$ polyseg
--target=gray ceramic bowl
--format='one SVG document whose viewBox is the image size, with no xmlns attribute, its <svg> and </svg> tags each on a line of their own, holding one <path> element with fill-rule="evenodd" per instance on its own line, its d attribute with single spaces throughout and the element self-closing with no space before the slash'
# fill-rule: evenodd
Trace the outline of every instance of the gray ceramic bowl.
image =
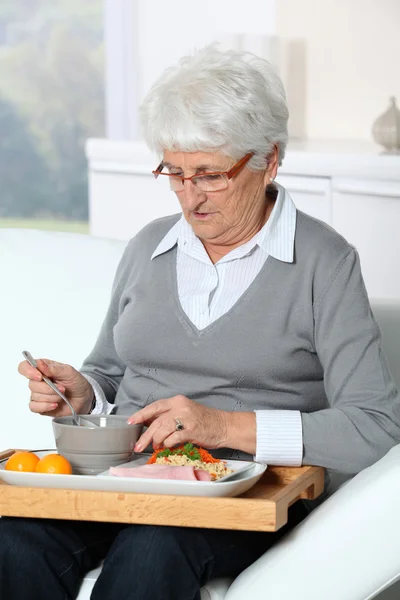
<svg viewBox="0 0 400 600">
<path fill-rule="evenodd" d="M 101 417 L 105 426 L 93 429 L 74 425 L 72 421 L 72 416 L 58 417 L 53 419 L 53 430 L 58 453 L 66 458 L 71 463 L 74 474 L 95 475 L 111 467 L 131 460 L 134 446 L 142 431 L 142 425 L 128 425 L 127 416 L 111 415 L 85 415 L 85 418 L 99 425 Z"/>
</svg>

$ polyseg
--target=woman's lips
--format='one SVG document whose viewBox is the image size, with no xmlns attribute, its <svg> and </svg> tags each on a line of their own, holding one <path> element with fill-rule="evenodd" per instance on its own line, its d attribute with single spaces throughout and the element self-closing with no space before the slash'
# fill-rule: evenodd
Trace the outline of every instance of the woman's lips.
<svg viewBox="0 0 400 600">
<path fill-rule="evenodd" d="M 198 220 L 206 220 L 214 214 L 215 213 L 201 212 L 202 213 L 194 211 L 193 213 L 194 217 Z"/>
</svg>

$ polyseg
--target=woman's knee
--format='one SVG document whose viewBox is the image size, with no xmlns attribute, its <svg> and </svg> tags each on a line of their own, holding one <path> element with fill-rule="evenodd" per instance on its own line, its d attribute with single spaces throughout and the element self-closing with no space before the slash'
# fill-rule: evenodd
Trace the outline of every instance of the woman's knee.
<svg viewBox="0 0 400 600">
<path fill-rule="evenodd" d="M 115 552 L 119 560 L 130 562 L 135 571 L 139 565 L 145 572 L 150 564 L 157 565 L 157 570 L 167 572 L 171 570 L 175 573 L 178 568 L 184 569 L 188 568 L 201 577 L 205 567 L 211 558 L 210 549 L 197 530 L 188 528 L 140 525 L 136 525 L 124 529 L 119 535 L 110 553 L 110 559 Z"/>
<path fill-rule="evenodd" d="M 145 557 L 154 556 L 155 558 L 160 555 L 175 556 L 178 554 L 187 554 L 195 541 L 196 534 L 193 530 L 178 527 L 174 527 L 138 525 L 124 529 L 119 536 L 119 542 L 128 548 L 135 548 L 135 553 L 139 553 Z"/>
<path fill-rule="evenodd" d="M 134 525 L 126 528 L 120 532 L 105 560 L 102 572 L 93 590 L 92 597 L 98 599 L 121 597 L 128 598 L 152 598 L 156 600 L 170 598 L 195 598 L 199 592 L 207 558 L 198 542 L 194 530 L 170 527 Z"/>
<path fill-rule="evenodd" d="M 11 518 L 0 518 L 0 565 L 4 565 L 7 563 L 12 566 L 20 568 L 25 563 L 29 566 L 33 560 L 37 558 L 38 544 L 40 544 L 40 536 L 38 524 L 22 519 L 12 519 Z"/>
<path fill-rule="evenodd" d="M 47 529 L 47 525 L 39 520 L 28 519 L 0 518 L 0 597 L 18 599 L 27 597 L 38 598 L 45 600 L 54 600 L 73 597 L 79 584 L 78 575 L 72 569 L 74 562 L 72 557 L 65 551 L 57 552 L 57 543 L 53 542 L 51 531 Z"/>
</svg>

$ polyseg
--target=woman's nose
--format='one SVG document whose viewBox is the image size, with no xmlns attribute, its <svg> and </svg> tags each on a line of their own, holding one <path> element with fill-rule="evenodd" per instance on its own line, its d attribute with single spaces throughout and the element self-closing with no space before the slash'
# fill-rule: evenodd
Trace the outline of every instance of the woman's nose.
<svg viewBox="0 0 400 600">
<path fill-rule="evenodd" d="M 183 190 L 179 194 L 179 199 L 182 206 L 187 209 L 192 210 L 201 203 L 207 200 L 207 194 L 203 191 L 198 188 L 191 180 L 185 180 Z"/>
</svg>

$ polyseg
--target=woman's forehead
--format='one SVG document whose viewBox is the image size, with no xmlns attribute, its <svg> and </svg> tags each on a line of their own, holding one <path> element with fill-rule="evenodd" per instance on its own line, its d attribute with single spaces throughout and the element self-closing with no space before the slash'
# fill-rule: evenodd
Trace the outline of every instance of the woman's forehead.
<svg viewBox="0 0 400 600">
<path fill-rule="evenodd" d="M 188 169 L 197 169 L 218 170 L 228 167 L 233 162 L 232 158 L 219 152 L 182 152 L 165 150 L 163 153 L 163 164 L 168 167 L 176 167 Z"/>
</svg>

